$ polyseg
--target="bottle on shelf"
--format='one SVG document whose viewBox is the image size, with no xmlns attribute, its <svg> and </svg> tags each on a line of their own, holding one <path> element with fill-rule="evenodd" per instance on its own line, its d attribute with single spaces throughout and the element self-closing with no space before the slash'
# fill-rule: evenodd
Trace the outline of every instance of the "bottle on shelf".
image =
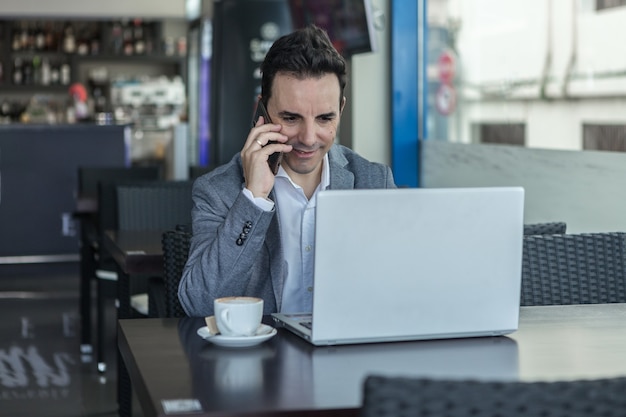
<svg viewBox="0 0 626 417">
<path fill-rule="evenodd" d="M 121 55 L 123 48 L 123 42 L 122 27 L 119 22 L 114 22 L 111 29 L 110 36 L 111 48 L 111 52 L 116 55 Z"/>
<path fill-rule="evenodd" d="M 22 83 L 25 85 L 31 85 L 33 82 L 33 68 L 32 63 L 27 60 L 23 62 L 22 67 L 23 78 Z"/>
<path fill-rule="evenodd" d="M 73 27 L 68 23 L 64 30 L 63 45 L 63 52 L 70 54 L 74 53 L 76 49 L 76 41 Z"/>
<path fill-rule="evenodd" d="M 26 49 L 31 50 L 31 51 L 36 49 L 36 28 L 35 23 L 31 22 L 28 26 L 28 30 L 27 47 Z"/>
<path fill-rule="evenodd" d="M 98 38 L 92 38 L 90 42 L 90 51 L 92 55 L 98 55 L 100 52 L 100 42 Z"/>
<path fill-rule="evenodd" d="M 50 84 L 53 85 L 58 85 L 60 82 L 60 66 L 58 65 L 51 65 L 50 72 Z"/>
<path fill-rule="evenodd" d="M 69 64 L 65 63 L 63 63 L 60 68 L 60 84 L 65 85 L 69 85 L 71 80 L 70 68 Z"/>
<path fill-rule="evenodd" d="M 41 58 L 37 55 L 35 55 L 32 60 L 32 77 L 31 84 L 36 85 L 40 85 L 41 83 Z"/>
<path fill-rule="evenodd" d="M 41 64 L 41 85 L 46 86 L 50 85 L 51 83 L 51 68 L 49 60 L 47 58 L 43 58 Z"/>
<path fill-rule="evenodd" d="M 21 39 L 20 32 L 19 32 L 15 30 L 13 33 L 12 41 L 11 43 L 11 47 L 12 51 L 16 52 L 20 50 L 21 50 Z"/>
<path fill-rule="evenodd" d="M 23 77 L 22 58 L 18 57 L 14 59 L 12 78 L 12 80 L 14 85 L 22 85 L 23 83 Z"/>
<path fill-rule="evenodd" d="M 46 37 L 44 32 L 44 28 L 40 25 L 39 24 L 35 32 L 35 48 L 37 51 L 41 51 L 45 50 L 46 44 Z"/>
<path fill-rule="evenodd" d="M 155 50 L 155 41 L 154 37 L 153 24 L 146 23 L 145 25 L 144 23 L 143 33 L 145 41 L 145 53 L 149 55 L 150 54 L 152 54 Z"/>
<path fill-rule="evenodd" d="M 20 33 L 19 38 L 20 36 L 19 46 L 19 50 L 27 50 L 28 48 L 28 30 L 25 22 L 22 22 L 21 27 Z"/>
<path fill-rule="evenodd" d="M 133 55 L 134 51 L 133 31 L 131 27 L 127 21 L 123 26 L 122 38 L 123 40 L 123 55 Z"/>
<path fill-rule="evenodd" d="M 56 31 L 52 23 L 48 22 L 45 27 L 44 36 L 45 34 L 44 46 L 44 50 L 49 51 L 57 51 L 57 38 Z"/>
<path fill-rule="evenodd" d="M 135 19 L 134 24 L 133 32 L 134 44 L 134 53 L 140 55 L 145 53 L 145 43 L 143 25 L 142 21 L 139 19 Z"/>
</svg>

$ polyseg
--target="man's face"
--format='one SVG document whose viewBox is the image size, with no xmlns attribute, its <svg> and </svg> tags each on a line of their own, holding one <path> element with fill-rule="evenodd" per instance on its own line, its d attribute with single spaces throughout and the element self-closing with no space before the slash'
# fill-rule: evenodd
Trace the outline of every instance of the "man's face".
<svg viewBox="0 0 626 417">
<path fill-rule="evenodd" d="M 334 141 L 339 124 L 344 101 L 340 96 L 340 88 L 338 78 L 333 74 L 328 74 L 318 77 L 299 79 L 286 73 L 278 73 L 274 78 L 271 98 L 268 104 L 268 112 L 274 123 L 283 125 L 281 132 L 289 137 L 287 144 L 293 145 L 293 150 L 283 156 L 282 165 L 295 182 L 297 176 L 317 175 L 321 173 L 322 162 L 325 155 L 329 150 Z"/>
</svg>

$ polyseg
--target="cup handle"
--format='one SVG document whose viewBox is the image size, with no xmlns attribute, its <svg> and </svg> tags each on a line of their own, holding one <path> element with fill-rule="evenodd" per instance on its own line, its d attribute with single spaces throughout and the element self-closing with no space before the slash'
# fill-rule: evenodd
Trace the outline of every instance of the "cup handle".
<svg viewBox="0 0 626 417">
<path fill-rule="evenodd" d="M 231 329 L 229 321 L 229 310 L 227 309 L 223 309 L 220 314 L 221 318 L 221 324 L 226 328 L 225 330 L 229 333 L 233 333 L 232 329 Z"/>
</svg>

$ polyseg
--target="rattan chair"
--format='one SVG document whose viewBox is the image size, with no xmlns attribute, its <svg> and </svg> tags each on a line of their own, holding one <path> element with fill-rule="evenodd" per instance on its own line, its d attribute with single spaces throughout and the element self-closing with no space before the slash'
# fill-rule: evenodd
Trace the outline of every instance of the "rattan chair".
<svg viewBox="0 0 626 417">
<path fill-rule="evenodd" d="M 162 279 L 156 278 L 152 280 L 149 285 L 149 317 L 185 317 L 186 314 L 181 305 L 178 296 L 178 287 L 189 253 L 191 234 L 189 225 L 178 225 L 175 230 L 167 231 L 163 233 L 162 241 L 164 262 L 164 275 Z"/>
<path fill-rule="evenodd" d="M 523 246 L 521 305 L 550 305 L 608 303 L 626 303 L 626 290 L 625 233 L 589 233 L 587 234 L 539 235 L 525 236 Z"/>
<path fill-rule="evenodd" d="M 566 222 L 546 222 L 548 223 L 543 223 L 525 224 L 523 232 L 525 236 L 528 235 L 539 235 L 562 234 L 566 233 Z"/>
<path fill-rule="evenodd" d="M 120 230 L 167 230 L 175 228 L 179 224 L 190 224 L 192 203 L 191 195 L 192 181 L 158 181 L 141 184 L 126 184 L 118 185 L 116 190 L 118 211 L 118 225 Z"/>
<path fill-rule="evenodd" d="M 615 417 L 626 416 L 626 378 L 548 382 L 483 382 L 472 380 L 442 380 L 394 377 L 370 376 L 364 381 L 361 417 L 521 417 L 540 416 L 563 417 L 587 417 L 594 416 Z"/>
</svg>

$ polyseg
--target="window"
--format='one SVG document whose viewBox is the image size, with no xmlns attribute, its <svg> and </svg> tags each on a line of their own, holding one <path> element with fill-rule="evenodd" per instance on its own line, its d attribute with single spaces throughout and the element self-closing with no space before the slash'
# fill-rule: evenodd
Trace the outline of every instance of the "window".
<svg viewBox="0 0 626 417">
<path fill-rule="evenodd" d="M 588 150 L 615 151 L 626 152 L 626 125 L 611 125 L 589 124 L 583 124 L 583 149 Z"/>
<path fill-rule="evenodd" d="M 621 7 L 626 6 L 626 0 L 596 0 L 596 10 L 601 10 L 610 8 Z"/>
<path fill-rule="evenodd" d="M 483 123 L 477 125 L 475 142 L 487 144 L 504 144 L 524 146 L 525 142 L 525 128 L 524 124 L 497 124 Z"/>
</svg>

